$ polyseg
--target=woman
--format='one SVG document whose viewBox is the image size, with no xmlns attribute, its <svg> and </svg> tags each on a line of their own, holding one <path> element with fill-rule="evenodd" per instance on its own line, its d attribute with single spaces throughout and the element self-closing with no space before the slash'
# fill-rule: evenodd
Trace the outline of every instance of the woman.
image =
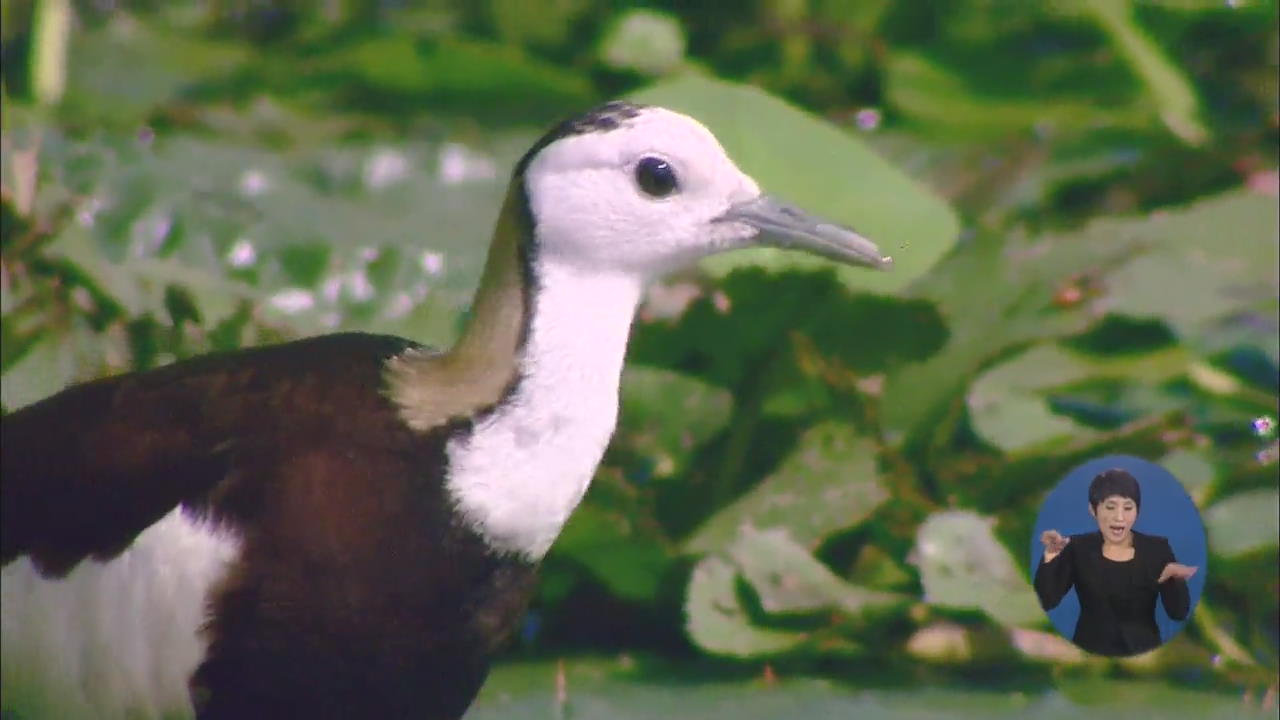
<svg viewBox="0 0 1280 720">
<path fill-rule="evenodd" d="M 1054 609 L 1074 585 L 1082 608 L 1072 641 L 1089 652 L 1111 656 L 1132 655 L 1150 650 L 1162 644 L 1155 618 L 1155 602 L 1158 594 L 1172 620 L 1185 620 L 1191 606 L 1186 582 L 1198 569 L 1178 563 L 1166 538 L 1133 531 L 1141 501 L 1140 485 L 1131 474 L 1118 468 L 1100 473 L 1091 482 L 1088 494 L 1089 512 L 1098 524 L 1098 531 L 1065 537 L 1055 530 L 1046 530 L 1040 538 L 1045 550 L 1033 582 L 1044 610 Z"/>
</svg>

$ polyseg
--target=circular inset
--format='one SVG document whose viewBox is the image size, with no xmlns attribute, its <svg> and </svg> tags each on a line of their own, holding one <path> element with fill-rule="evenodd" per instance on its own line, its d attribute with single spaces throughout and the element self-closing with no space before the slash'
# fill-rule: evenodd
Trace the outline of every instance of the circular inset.
<svg viewBox="0 0 1280 720">
<path fill-rule="evenodd" d="M 1196 506 L 1173 474 L 1156 464 L 1134 456 L 1112 455 L 1089 461 L 1072 470 L 1044 499 L 1030 543 L 1033 580 L 1038 596 L 1057 631 L 1088 652 L 1110 656 L 1129 656 L 1152 650 L 1172 638 L 1192 614 L 1202 592 L 1207 573 L 1207 552 L 1204 527 Z"/>
</svg>

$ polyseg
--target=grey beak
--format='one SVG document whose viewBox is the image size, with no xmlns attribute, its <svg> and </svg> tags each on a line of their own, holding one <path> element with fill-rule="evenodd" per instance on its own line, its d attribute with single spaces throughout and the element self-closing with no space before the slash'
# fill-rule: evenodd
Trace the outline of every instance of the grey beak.
<svg viewBox="0 0 1280 720">
<path fill-rule="evenodd" d="M 882 255 L 875 244 L 851 229 L 808 213 L 777 198 L 767 195 L 761 195 L 755 199 L 732 206 L 718 220 L 743 223 L 759 230 L 755 243 L 762 246 L 804 250 L 834 260 L 850 264 L 885 270 L 892 268 L 892 258 Z"/>
</svg>

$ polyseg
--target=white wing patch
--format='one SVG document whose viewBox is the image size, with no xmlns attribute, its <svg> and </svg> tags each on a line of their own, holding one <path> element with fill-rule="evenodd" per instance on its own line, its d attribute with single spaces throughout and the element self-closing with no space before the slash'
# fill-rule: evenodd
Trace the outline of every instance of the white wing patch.
<svg viewBox="0 0 1280 720">
<path fill-rule="evenodd" d="M 222 579 L 240 547 L 237 540 L 175 510 L 144 531 L 127 550 L 106 564 L 86 559 L 63 579 L 43 579 L 24 556 L 0 571 L 0 631 L 3 635 L 0 669 L 3 681 L 3 708 L 27 717 L 89 718 L 153 718 L 191 715 L 187 682 L 207 649 L 198 631 L 205 619 L 209 588 Z"/>
</svg>

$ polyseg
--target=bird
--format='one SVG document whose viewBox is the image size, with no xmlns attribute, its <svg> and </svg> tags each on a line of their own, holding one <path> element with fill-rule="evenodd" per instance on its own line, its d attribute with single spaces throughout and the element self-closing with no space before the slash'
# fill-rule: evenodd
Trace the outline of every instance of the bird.
<svg viewBox="0 0 1280 720">
<path fill-rule="evenodd" d="M 613 100 L 556 124 L 517 162 L 500 208 L 480 281 L 459 340 L 444 351 L 396 336 L 343 332 L 180 360 L 171 365 L 84 382 L 6 415 L 0 423 L 0 533 L 4 698 L 53 717 L 193 716 L 203 720 L 274 718 L 460 718 L 482 688 L 492 660 L 523 621 L 540 563 L 586 491 L 616 426 L 621 375 L 631 324 L 647 282 L 711 254 L 757 246 L 792 248 L 855 266 L 889 270 L 893 261 L 861 234 L 769 195 L 731 160 L 714 135 L 694 118 L 661 107 Z"/>
</svg>

